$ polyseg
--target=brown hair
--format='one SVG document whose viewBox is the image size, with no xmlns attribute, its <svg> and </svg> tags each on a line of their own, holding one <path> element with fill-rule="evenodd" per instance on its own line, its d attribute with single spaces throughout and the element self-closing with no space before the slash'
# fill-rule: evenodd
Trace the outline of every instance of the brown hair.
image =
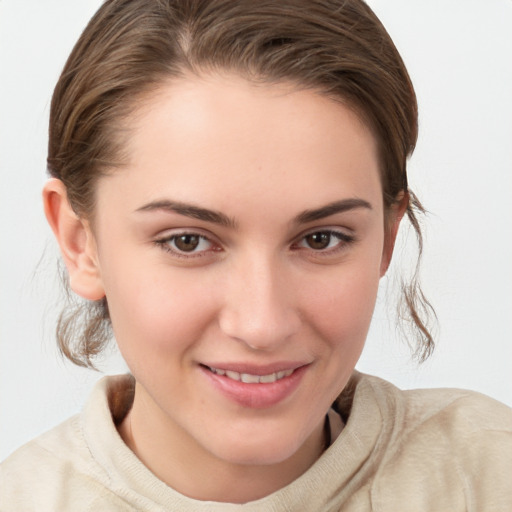
<svg viewBox="0 0 512 512">
<path fill-rule="evenodd" d="M 79 216 L 93 216 L 95 185 L 97 178 L 122 164 L 121 122 L 137 107 L 143 97 L 170 78 L 219 71 L 234 72 L 250 80 L 268 82 L 289 81 L 322 92 L 353 107 L 372 130 L 378 142 L 385 208 L 389 208 L 403 190 L 410 195 L 407 214 L 418 237 L 421 256 L 422 236 L 415 212 L 423 212 L 422 206 L 407 186 L 406 161 L 414 149 L 417 137 L 417 106 L 414 90 L 403 62 L 390 37 L 371 9 L 360 0 L 107 0 L 91 20 L 72 51 L 54 91 L 50 116 L 48 168 L 51 175 L 62 180 L 67 189 L 70 204 Z M 103 300 L 63 312 L 57 329 L 60 349 L 71 361 L 84 366 L 92 366 L 91 358 L 100 352 L 110 335 L 107 301 Z M 433 341 L 425 319 L 432 310 L 419 288 L 416 271 L 411 282 L 403 288 L 405 310 L 417 332 L 417 354 L 423 360 L 432 352 Z"/>
</svg>

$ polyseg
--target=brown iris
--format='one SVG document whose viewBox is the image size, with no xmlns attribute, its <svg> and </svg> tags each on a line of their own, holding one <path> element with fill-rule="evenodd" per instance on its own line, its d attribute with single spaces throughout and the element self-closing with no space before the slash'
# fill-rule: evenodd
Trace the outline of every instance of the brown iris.
<svg viewBox="0 0 512 512">
<path fill-rule="evenodd" d="M 310 248 L 317 250 L 321 250 L 328 247 L 331 240 L 331 234 L 327 232 L 317 232 L 306 236 L 305 239 Z"/>
<path fill-rule="evenodd" d="M 195 250 L 198 246 L 200 242 L 200 236 L 192 234 L 185 234 L 176 236 L 174 241 L 175 245 L 180 251 L 187 252 L 191 252 Z"/>
</svg>

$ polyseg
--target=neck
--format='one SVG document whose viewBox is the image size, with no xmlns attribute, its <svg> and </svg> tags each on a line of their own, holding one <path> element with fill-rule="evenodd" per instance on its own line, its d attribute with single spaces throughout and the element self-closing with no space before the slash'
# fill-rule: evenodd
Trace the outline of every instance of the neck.
<svg viewBox="0 0 512 512">
<path fill-rule="evenodd" d="M 136 390 L 133 406 L 119 427 L 120 434 L 126 444 L 138 457 L 158 478 L 177 491 L 184 495 L 197 500 L 231 503 L 244 503 L 262 498 L 276 491 L 292 482 L 308 469 L 318 458 L 324 450 L 326 445 L 324 422 L 322 421 L 301 447 L 290 458 L 275 464 L 258 465 L 248 464 L 238 464 L 219 458 L 207 451 L 182 429 L 166 417 L 150 414 Z"/>
</svg>

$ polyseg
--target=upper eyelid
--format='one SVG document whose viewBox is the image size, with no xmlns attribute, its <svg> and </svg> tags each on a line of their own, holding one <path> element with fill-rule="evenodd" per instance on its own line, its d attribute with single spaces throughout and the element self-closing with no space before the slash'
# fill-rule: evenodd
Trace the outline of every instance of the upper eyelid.
<svg viewBox="0 0 512 512">
<path fill-rule="evenodd" d="M 316 227 L 305 230 L 291 240 L 292 242 L 300 240 L 305 237 L 312 234 L 317 233 L 327 232 L 335 234 L 338 233 L 342 236 L 353 238 L 355 238 L 355 231 L 349 228 L 345 228 L 330 226 L 322 226 L 320 227 Z"/>
<path fill-rule="evenodd" d="M 169 228 L 161 231 L 153 237 L 154 241 L 170 239 L 183 235 L 195 235 L 206 239 L 213 243 L 217 243 L 217 237 L 211 233 L 204 230 L 200 228 Z"/>
</svg>

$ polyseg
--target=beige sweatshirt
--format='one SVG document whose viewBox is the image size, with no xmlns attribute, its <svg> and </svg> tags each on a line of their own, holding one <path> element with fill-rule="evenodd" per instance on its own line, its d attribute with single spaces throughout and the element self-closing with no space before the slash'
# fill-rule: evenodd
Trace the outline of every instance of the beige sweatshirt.
<svg viewBox="0 0 512 512">
<path fill-rule="evenodd" d="M 134 382 L 129 376 L 103 378 L 95 387 L 82 413 L 74 417 L 19 449 L 0 465 L 0 512 L 165 511 L 194 512 L 318 511 L 435 512 L 477 511 L 512 512 L 512 410 L 490 398 L 471 392 L 447 389 L 403 391 L 380 379 L 355 373 L 351 382 L 336 404 L 342 415 L 348 418 L 346 426 L 333 444 L 307 472 L 286 487 L 262 499 L 242 505 L 202 502 L 185 497 L 160 481 L 141 463 L 120 438 L 112 418 L 118 421 L 125 413 Z"/>
</svg>

